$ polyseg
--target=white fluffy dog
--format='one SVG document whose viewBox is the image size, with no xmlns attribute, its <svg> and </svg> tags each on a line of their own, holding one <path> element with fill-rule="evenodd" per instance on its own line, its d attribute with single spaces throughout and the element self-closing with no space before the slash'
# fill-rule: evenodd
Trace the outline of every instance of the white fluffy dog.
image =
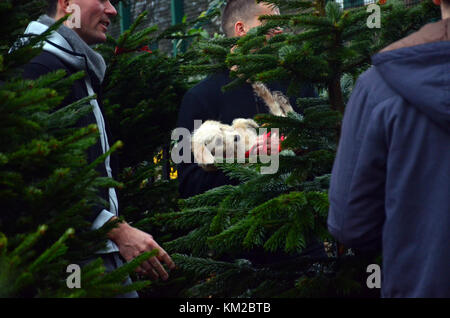
<svg viewBox="0 0 450 318">
<path fill-rule="evenodd" d="M 194 131 L 192 138 L 192 150 L 197 163 L 206 171 L 210 171 L 215 170 L 214 163 L 218 162 L 222 162 L 227 158 L 245 158 L 245 154 L 256 141 L 257 137 L 257 130 L 258 126 L 256 122 L 251 119 L 238 118 L 233 121 L 231 126 L 223 124 L 217 121 L 209 120 L 204 122 L 199 128 Z"/>
<path fill-rule="evenodd" d="M 254 120 L 250 119 L 238 118 L 233 121 L 231 126 L 223 124 L 217 121 L 210 120 L 206 121 L 197 129 L 193 133 L 192 140 L 192 151 L 197 162 L 204 170 L 209 171 L 215 170 L 214 163 L 218 162 L 222 162 L 227 158 L 244 158 L 246 153 L 256 142 L 258 137 L 257 130 L 259 126 Z M 281 92 L 271 92 L 263 83 L 256 83 L 252 85 L 255 94 L 264 101 L 268 108 L 270 113 L 277 116 L 286 117 L 288 112 L 293 112 L 293 109 L 288 100 Z"/>
</svg>

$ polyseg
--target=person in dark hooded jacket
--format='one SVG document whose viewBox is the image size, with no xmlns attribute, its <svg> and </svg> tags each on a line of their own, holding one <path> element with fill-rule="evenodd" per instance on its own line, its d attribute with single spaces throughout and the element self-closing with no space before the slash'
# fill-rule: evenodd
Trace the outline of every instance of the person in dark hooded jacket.
<svg viewBox="0 0 450 318">
<path fill-rule="evenodd" d="M 373 66 L 358 79 L 345 111 L 337 156 L 334 164 L 329 192 L 330 207 L 328 221 L 328 228 L 332 235 L 345 246 L 365 251 L 382 250 L 382 274 L 381 297 L 450 297 L 450 87 L 450 0 L 432 0 L 442 8 L 442 20 L 425 26 L 417 32 L 387 47 L 372 57 Z"/>
</svg>

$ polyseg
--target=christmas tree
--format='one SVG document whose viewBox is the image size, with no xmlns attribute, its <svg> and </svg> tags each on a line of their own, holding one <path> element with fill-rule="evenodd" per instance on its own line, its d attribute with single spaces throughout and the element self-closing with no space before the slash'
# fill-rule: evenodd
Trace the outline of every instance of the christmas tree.
<svg viewBox="0 0 450 318">
<path fill-rule="evenodd" d="M 364 8 L 343 11 L 335 2 L 289 0 L 269 1 L 290 14 L 263 17 L 265 24 L 242 38 L 224 38 L 218 35 L 208 36 L 200 26 L 215 14 L 224 1 L 213 1 L 210 9 L 197 20 L 176 25 L 156 36 L 154 27 L 139 29 L 142 15 L 127 32 L 97 48 L 105 58 L 108 68 L 103 86 L 106 116 L 118 141 L 110 150 L 119 156 L 119 182 L 99 176 L 93 167 L 105 159 L 106 154 L 89 165 L 84 152 L 98 139 L 97 127 L 71 128 L 77 119 L 91 111 L 88 98 L 64 107 L 60 105 L 74 81 L 83 77 L 81 73 L 67 77 L 61 72 L 52 73 L 33 81 L 21 79 L 20 67 L 40 52 L 39 45 L 48 33 L 31 39 L 26 46 L 17 41 L 27 24 L 42 12 L 43 1 L 6 0 L 0 4 L 0 15 L 3 19 L 0 40 L 0 126 L 2 130 L 0 148 L 0 201 L 5 208 L 0 216 L 0 297 L 108 297 L 148 286 L 149 281 L 141 281 L 126 287 L 121 286 L 122 279 L 151 254 L 147 253 L 113 273 L 105 274 L 100 259 L 81 269 L 81 289 L 71 289 L 66 286 L 67 266 L 91 256 L 104 245 L 107 232 L 114 224 L 98 231 L 91 231 L 87 219 L 95 204 L 105 204 L 98 195 L 99 189 L 115 186 L 118 191 L 122 214 L 129 223 L 152 234 L 173 257 L 179 268 L 168 283 L 157 283 L 143 294 L 147 296 L 251 297 L 356 296 L 377 295 L 365 288 L 365 265 L 374 258 L 339 246 L 328 233 L 326 225 L 328 206 L 327 190 L 334 156 L 339 139 L 340 120 L 356 78 L 370 66 L 370 56 L 388 44 L 403 37 L 439 16 L 439 10 L 427 1 L 409 9 L 394 1 L 381 5 L 381 28 L 368 28 L 371 13 Z M 219 168 L 242 183 L 237 186 L 224 186 L 187 200 L 177 201 L 174 165 L 170 160 L 171 131 L 175 126 L 178 106 L 185 91 L 205 75 L 232 67 L 235 80 L 226 90 L 245 82 L 289 81 L 289 94 L 295 95 L 301 85 L 313 83 L 319 92 L 319 98 L 298 100 L 299 113 L 291 113 L 285 118 L 262 114 L 254 118 L 267 129 L 278 128 L 284 136 L 278 170 L 273 174 L 261 174 L 264 163 L 220 164 Z M 175 56 L 169 56 L 148 46 L 163 39 L 172 39 L 191 48 Z M 306 256 L 313 245 L 325 246 L 325 255 Z M 266 39 L 266 33 L 274 27 L 282 27 L 285 33 Z"/>
<path fill-rule="evenodd" d="M 317 98 L 296 100 L 301 113 L 291 113 L 285 118 L 262 114 L 255 118 L 265 129 L 278 128 L 284 136 L 278 171 L 271 175 L 262 173 L 263 163 L 223 164 L 217 165 L 231 177 L 242 182 L 237 186 L 222 186 L 181 202 L 181 210 L 157 215 L 151 221 L 165 227 L 172 237 L 164 246 L 169 251 L 175 253 L 174 259 L 185 274 L 179 277 L 185 288 L 178 289 L 181 295 L 199 297 L 243 297 L 372 296 L 378 294 L 365 288 L 365 271 L 368 262 L 373 264 L 375 255 L 365 255 L 338 245 L 327 232 L 328 190 L 331 169 L 339 140 L 340 122 L 355 79 L 370 66 L 370 56 L 392 42 L 410 33 L 439 16 L 439 12 L 427 2 L 409 9 L 397 2 L 381 5 L 380 16 L 374 16 L 364 7 L 345 11 L 335 2 L 315 1 L 265 1 L 277 5 L 289 14 L 262 17 L 265 23 L 242 38 L 214 38 L 194 44 L 190 53 L 197 56 L 195 62 L 181 67 L 184 73 L 192 77 L 230 68 L 235 80 L 223 89 L 230 89 L 245 82 L 289 81 L 289 94 L 295 95 L 303 84 L 314 83 L 321 95 Z M 311 256 L 304 253 L 317 241 L 326 248 L 326 255 Z M 277 27 L 283 27 L 284 33 L 267 39 L 266 33 Z M 383 27 L 377 29 L 377 17 Z"/>
<path fill-rule="evenodd" d="M 123 185 L 118 191 L 121 213 L 129 224 L 153 235 L 159 242 L 161 236 L 167 236 L 160 227 L 151 222 L 150 216 L 178 208 L 177 178 L 176 167 L 170 158 L 171 135 L 176 123 L 179 104 L 188 87 L 199 79 L 187 79 L 180 71 L 181 65 L 191 63 L 194 56 L 187 54 L 169 55 L 157 49 L 150 50 L 150 47 L 158 47 L 159 42 L 165 40 L 174 40 L 180 48 L 184 44 L 195 42 L 201 37 L 207 37 L 202 25 L 210 20 L 220 12 L 214 2 L 207 11 L 192 21 L 185 19 L 180 23 L 158 33 L 157 26 L 143 27 L 143 22 L 147 13 L 143 12 L 130 27 L 117 39 L 109 37 L 106 43 L 98 47 L 108 65 L 105 79 L 103 83 L 104 103 L 108 121 L 111 125 L 112 135 L 123 142 L 123 147 L 117 152 L 119 165 L 119 180 Z"/>
<path fill-rule="evenodd" d="M 121 283 L 142 261 L 154 254 L 146 253 L 117 271 L 106 274 L 101 258 L 80 269 L 80 283 L 76 289 L 69 289 L 67 268 L 71 264 L 77 264 L 91 257 L 105 245 L 107 232 L 116 224 L 112 223 L 100 230 L 90 231 L 91 224 L 88 220 L 96 204 L 105 204 L 99 195 L 100 188 L 119 186 L 119 182 L 99 176 L 94 167 L 121 146 L 121 142 L 116 143 L 108 153 L 98 158 L 92 163 L 87 162 L 86 150 L 98 140 L 98 131 L 95 125 L 79 129 L 72 127 L 77 120 L 91 111 L 88 97 L 62 108 L 61 103 L 69 92 L 73 82 L 85 76 L 82 72 L 67 77 L 62 70 L 47 74 L 34 81 L 22 79 L 22 66 L 41 52 L 42 43 L 49 34 L 60 26 L 63 21 L 59 21 L 50 29 L 40 36 L 30 37 L 22 34 L 29 21 L 36 19 L 43 11 L 44 1 L 31 1 L 13 0 L 0 3 L 0 16 L 4 22 L 0 28 L 0 88 L 1 104 L 0 126 L 1 131 L 0 156 L 0 201 L 3 208 L 0 217 L 0 297 L 107 297 L 142 288 L 150 282 L 144 281 L 125 287 Z"/>
</svg>

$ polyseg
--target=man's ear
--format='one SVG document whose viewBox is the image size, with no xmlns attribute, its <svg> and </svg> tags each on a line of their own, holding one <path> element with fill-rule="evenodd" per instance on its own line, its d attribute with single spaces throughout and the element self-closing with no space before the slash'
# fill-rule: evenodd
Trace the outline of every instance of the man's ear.
<svg viewBox="0 0 450 318">
<path fill-rule="evenodd" d="M 69 5 L 74 1 L 68 0 L 58 0 L 57 9 L 57 15 L 60 14 L 63 16 L 70 13 L 72 12 L 68 9 Z"/>
<path fill-rule="evenodd" d="M 245 26 L 245 24 L 241 21 L 237 21 L 234 26 L 234 36 L 242 36 L 246 35 Z"/>
</svg>

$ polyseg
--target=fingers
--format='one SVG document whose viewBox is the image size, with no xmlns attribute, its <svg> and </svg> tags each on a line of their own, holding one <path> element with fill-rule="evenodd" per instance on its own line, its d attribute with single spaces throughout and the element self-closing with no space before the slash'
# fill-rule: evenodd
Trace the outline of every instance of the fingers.
<svg viewBox="0 0 450 318">
<path fill-rule="evenodd" d="M 175 269 L 175 264 L 166 251 L 159 246 L 155 249 L 157 249 L 159 253 L 156 257 L 152 257 L 146 261 L 141 264 L 136 270 L 139 274 L 147 275 L 151 277 L 152 279 L 157 280 L 160 278 L 163 280 L 167 280 L 170 276 L 162 265 L 161 262 L 165 263 L 170 269 Z"/>
<path fill-rule="evenodd" d="M 139 267 L 136 268 L 136 272 L 141 275 L 150 276 L 152 280 L 158 280 L 159 275 L 157 273 L 147 262 L 142 263 Z"/>
<path fill-rule="evenodd" d="M 165 263 L 169 268 L 170 270 L 175 269 L 175 264 L 171 258 L 168 253 L 161 248 L 159 253 L 158 258 L 160 261 Z"/>
<path fill-rule="evenodd" d="M 175 269 L 175 264 L 167 252 L 161 247 L 160 247 L 158 243 L 154 242 L 154 248 L 158 250 L 157 259 L 161 262 L 166 264 L 169 268 L 170 269 Z"/>
<path fill-rule="evenodd" d="M 268 137 L 264 139 L 263 143 L 259 146 L 258 147 L 258 153 L 262 154 L 271 155 L 272 153 L 272 147 L 274 152 L 274 153 L 278 153 L 280 150 L 280 138 L 277 132 L 273 132 L 275 133 L 271 134 L 264 135 L 264 137 Z M 281 141 L 285 140 L 281 137 Z"/>
<path fill-rule="evenodd" d="M 153 268 L 156 272 L 158 276 L 164 280 L 167 280 L 169 276 L 165 269 L 164 268 L 156 257 L 152 257 L 147 261 Z"/>
<path fill-rule="evenodd" d="M 145 273 L 144 269 L 140 266 L 139 266 L 135 269 L 136 273 L 140 274 L 144 274 Z"/>
<path fill-rule="evenodd" d="M 163 280 L 167 280 L 169 277 L 169 275 L 160 262 L 157 257 L 153 257 L 148 260 L 144 262 L 140 265 L 136 271 L 141 274 L 148 275 L 152 277 L 152 278 L 156 280 L 160 278 Z M 164 262 L 170 267 L 168 268 L 172 269 L 176 266 L 175 265 L 166 252 L 163 258 Z"/>
<path fill-rule="evenodd" d="M 141 265 L 144 269 L 144 270 L 143 274 L 146 275 L 150 276 L 153 280 L 158 280 L 160 276 L 156 270 L 153 264 L 150 260 L 146 260 L 148 261 L 144 261 Z M 169 277 L 168 276 L 167 274 L 167 278 L 163 280 L 165 280 Z M 153 256 L 152 258 L 154 258 Z"/>
<path fill-rule="evenodd" d="M 267 134 L 258 136 L 256 140 L 255 144 L 251 149 L 250 153 L 252 154 L 269 155 L 272 153 L 272 144 L 274 144 L 275 145 L 274 150 L 277 151 L 278 147 L 275 147 L 279 144 L 278 139 L 279 138 L 277 133 L 275 131 L 272 135 L 270 132 Z"/>
<path fill-rule="evenodd" d="M 156 273 L 152 267 L 152 265 L 147 261 L 145 261 L 139 266 L 143 268 L 144 274 L 152 276 L 152 278 L 157 279 L 158 277 L 157 273 Z"/>
<path fill-rule="evenodd" d="M 156 280 L 160 278 L 166 281 L 169 277 L 168 273 L 161 263 L 165 263 L 169 269 L 174 269 L 175 265 L 173 261 L 165 250 L 161 248 L 151 235 L 137 229 L 130 227 L 126 242 L 118 241 L 120 254 L 128 263 L 146 251 L 158 250 L 158 254 L 145 261 L 138 266 L 135 271 L 139 274 L 143 275 L 147 275 Z"/>
</svg>

